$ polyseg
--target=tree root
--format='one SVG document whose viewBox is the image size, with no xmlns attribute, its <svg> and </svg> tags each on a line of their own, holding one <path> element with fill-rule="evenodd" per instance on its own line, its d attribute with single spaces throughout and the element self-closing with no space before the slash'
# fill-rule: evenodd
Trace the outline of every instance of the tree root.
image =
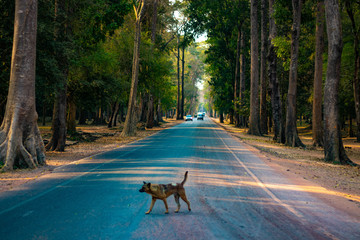
<svg viewBox="0 0 360 240">
<path fill-rule="evenodd" d="M 39 137 L 35 136 L 30 136 L 23 142 L 21 142 L 21 138 L 13 136 L 7 137 L 0 146 L 0 160 L 4 165 L 1 170 L 2 172 L 11 171 L 15 168 L 35 168 L 41 165 L 45 165 L 46 164 L 45 160 L 45 156 L 42 150 L 43 145 L 39 144 L 38 145 Z"/>
</svg>

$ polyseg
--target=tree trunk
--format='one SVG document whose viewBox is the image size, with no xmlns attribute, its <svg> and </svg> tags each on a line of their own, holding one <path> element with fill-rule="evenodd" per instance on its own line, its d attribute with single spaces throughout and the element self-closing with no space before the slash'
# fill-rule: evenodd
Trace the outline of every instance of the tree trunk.
<svg viewBox="0 0 360 240">
<path fill-rule="evenodd" d="M 182 49 L 182 68 L 181 85 L 181 119 L 183 119 L 184 115 L 184 85 L 185 69 L 185 46 L 183 46 Z"/>
<path fill-rule="evenodd" d="M 245 31 L 242 31 L 241 36 L 241 41 L 240 46 L 241 50 L 240 57 L 240 80 L 239 93 L 240 109 L 244 107 L 245 105 L 244 99 L 245 99 L 246 80 L 246 76 L 245 53 L 245 47 L 246 49 L 245 42 Z M 239 115 L 240 122 L 240 126 L 242 127 L 246 127 L 246 117 L 243 115 Z"/>
<path fill-rule="evenodd" d="M 162 109 L 161 106 L 161 102 L 160 97 L 158 101 L 157 112 L 157 120 L 160 125 L 160 122 L 164 122 Z"/>
<path fill-rule="evenodd" d="M 115 127 L 117 126 L 117 120 L 119 113 L 120 107 L 120 103 L 116 104 L 115 112 L 113 117 L 112 120 L 112 126 Z"/>
<path fill-rule="evenodd" d="M 147 120 L 148 112 L 148 108 L 149 94 L 147 93 L 143 94 L 142 95 L 140 98 L 141 100 L 141 105 L 140 103 L 141 109 L 141 115 L 139 121 L 142 122 L 146 122 Z"/>
<path fill-rule="evenodd" d="M 52 129 L 52 134 L 51 138 L 49 142 L 46 146 L 46 150 L 57 151 L 64 151 L 66 142 L 66 84 L 64 84 L 62 89 L 59 89 L 54 104 L 51 131 Z"/>
<path fill-rule="evenodd" d="M 219 117 L 220 123 L 224 123 L 224 117 L 222 111 L 219 115 Z"/>
<path fill-rule="evenodd" d="M 154 127 L 154 99 L 151 93 L 149 96 L 148 106 L 147 117 L 146 126 L 147 128 L 151 128 Z"/>
<path fill-rule="evenodd" d="M 316 32 L 315 36 L 316 40 L 315 68 L 314 81 L 314 95 L 313 99 L 312 120 L 312 134 L 313 146 L 317 146 L 322 147 L 323 145 L 322 116 L 322 81 L 323 63 L 323 59 L 322 55 L 324 50 L 324 20 L 325 22 L 324 16 L 325 12 L 324 7 L 324 0 L 318 0 L 317 6 L 316 27 Z"/>
<path fill-rule="evenodd" d="M 261 53 L 260 76 L 260 129 L 262 134 L 266 134 L 268 133 L 267 122 L 267 107 L 266 109 L 267 103 L 266 99 L 267 87 L 267 80 L 266 61 L 266 57 L 267 53 L 266 52 L 268 39 L 267 38 L 267 30 L 268 22 L 266 0 L 261 0 Z"/>
<path fill-rule="evenodd" d="M 83 109 L 82 108 L 79 112 L 79 119 L 78 123 L 79 125 L 83 125 L 86 124 L 86 121 L 88 117 L 88 112 Z"/>
<path fill-rule="evenodd" d="M 71 134 L 76 132 L 76 125 L 77 127 L 76 118 L 77 108 L 75 103 L 73 99 L 70 99 L 68 105 L 67 125 L 67 132 L 69 132 Z"/>
<path fill-rule="evenodd" d="M 251 78 L 250 101 L 250 120 L 248 134 L 256 135 L 260 136 L 261 134 L 260 128 L 259 103 L 259 66 L 258 51 L 259 53 L 258 44 L 258 0 L 251 0 Z"/>
<path fill-rule="evenodd" d="M 147 128 L 151 128 L 155 126 L 155 121 L 154 114 L 155 116 L 154 103 L 154 98 L 152 93 L 150 89 L 149 97 L 148 108 L 147 116 L 146 125 Z M 155 45 L 156 35 L 157 11 L 158 0 L 154 0 L 153 5 L 153 11 L 151 23 L 151 44 L 152 42 L 151 48 L 152 53 Z"/>
<path fill-rule="evenodd" d="M 354 137 L 354 133 L 353 128 L 352 117 L 350 113 L 349 118 L 349 134 L 348 132 L 349 136 L 350 137 Z"/>
<path fill-rule="evenodd" d="M 45 126 L 46 124 L 46 106 L 45 102 L 43 102 L 42 115 L 42 126 Z"/>
<path fill-rule="evenodd" d="M 231 108 L 230 111 L 228 115 L 229 119 L 229 124 L 234 124 L 234 112 Z"/>
<path fill-rule="evenodd" d="M 177 104 L 176 119 L 178 120 L 182 119 L 181 114 L 181 95 L 180 89 L 181 91 L 180 74 L 180 40 L 178 35 L 177 40 L 177 78 L 178 82 L 177 87 Z"/>
<path fill-rule="evenodd" d="M 338 104 L 338 98 L 340 77 L 341 59 L 342 48 L 341 21 L 339 6 L 338 0 L 325 0 L 326 23 L 328 40 L 328 63 L 324 93 L 324 140 L 325 138 L 324 145 L 325 161 L 329 162 L 345 164 L 355 165 L 346 155 L 342 140 L 341 134 Z"/>
<path fill-rule="evenodd" d="M 357 142 L 360 142 L 360 48 L 359 50 L 360 44 L 360 30 L 356 25 L 355 17 L 353 11 L 352 3 L 349 1 L 345 1 L 346 10 L 351 21 L 353 33 L 354 35 L 354 69 L 353 84 L 354 92 L 355 106 L 356 118 L 357 126 L 357 130 L 356 134 Z"/>
<path fill-rule="evenodd" d="M 110 128 L 113 126 L 113 122 L 115 121 L 113 121 L 115 117 L 115 112 L 118 105 L 118 103 L 117 102 L 113 102 L 111 105 L 111 112 L 109 118 L 108 124 L 108 128 Z"/>
<path fill-rule="evenodd" d="M 273 41 L 276 37 L 277 34 L 275 21 L 274 16 L 274 4 L 275 0 L 269 0 L 269 40 L 270 42 L 268 58 L 269 64 L 269 72 L 268 70 L 271 93 L 272 108 L 274 135 L 274 140 L 282 144 L 282 139 L 281 135 L 282 131 L 282 106 L 280 94 L 280 86 L 279 81 L 277 75 L 277 57 L 275 51 L 275 47 Z"/>
<path fill-rule="evenodd" d="M 2 171 L 9 171 L 14 169 L 14 167 L 25 167 L 34 168 L 40 165 L 45 165 L 44 145 L 38 128 L 37 121 L 38 116 L 36 112 L 35 101 L 35 74 L 36 52 L 37 11 L 37 1 L 16 0 L 13 46 L 9 87 L 6 108 L 4 118 L 0 130 L 0 163 L 4 165 Z"/>
<path fill-rule="evenodd" d="M 241 41 L 241 26 L 239 26 L 238 29 L 237 47 L 236 54 L 236 62 L 235 67 L 236 65 L 235 71 L 234 90 L 234 113 L 235 123 L 235 127 L 239 127 L 240 125 L 240 118 L 238 110 L 239 100 L 239 96 L 238 98 L 239 93 L 238 88 L 239 90 L 239 86 L 240 66 L 240 61 Z"/>
<path fill-rule="evenodd" d="M 302 5 L 301 0 L 292 0 L 293 12 L 293 23 L 291 37 L 291 59 L 290 63 L 289 84 L 287 100 L 286 125 L 285 133 L 286 139 L 285 144 L 289 146 L 298 147 L 305 147 L 298 136 L 297 129 L 296 101 L 297 93 L 297 71 L 298 63 L 299 41 L 300 34 L 301 12 L 301 7 Z"/>
<path fill-rule="evenodd" d="M 49 142 L 46 146 L 46 150 L 57 151 L 64 151 L 66 142 L 66 110 L 67 84 L 67 80 L 68 70 L 67 61 L 61 52 L 54 52 L 59 59 L 58 60 L 61 64 L 63 68 L 62 71 L 63 71 L 62 76 L 59 77 L 58 81 L 60 82 L 61 86 L 57 89 L 55 102 L 54 103 L 52 125 L 52 136 Z M 54 37 L 56 41 L 62 42 L 66 33 L 66 25 L 62 23 L 66 20 L 64 19 L 65 7 L 65 1 L 55 0 L 55 21 L 63 24 L 57 24 L 54 30 Z"/>
<path fill-rule="evenodd" d="M 124 128 L 121 134 L 122 137 L 131 136 L 135 136 L 136 134 L 137 113 L 136 110 L 136 100 L 138 83 L 139 67 L 140 50 L 141 38 L 141 19 L 144 13 L 145 7 L 145 0 L 141 0 L 136 8 L 134 5 L 135 15 L 136 15 L 135 30 L 134 47 L 133 56 L 132 75 L 131 88 L 129 98 L 128 108 L 125 123 Z"/>
</svg>

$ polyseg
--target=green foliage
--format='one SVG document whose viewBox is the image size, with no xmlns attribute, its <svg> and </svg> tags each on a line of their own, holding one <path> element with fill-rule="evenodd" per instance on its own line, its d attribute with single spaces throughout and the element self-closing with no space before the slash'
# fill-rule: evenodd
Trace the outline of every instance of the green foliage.
<svg viewBox="0 0 360 240">
<path fill-rule="evenodd" d="M 276 54 L 279 60 L 281 60 L 281 62 L 285 71 L 289 71 L 290 66 L 290 62 L 291 58 L 288 56 L 291 56 L 291 41 L 288 37 L 282 36 L 277 36 L 273 41 L 273 43 L 276 48 Z"/>
<path fill-rule="evenodd" d="M 132 10 L 132 6 L 130 2 L 126 0 L 87 0 L 78 2 L 74 0 L 74 7 L 75 11 L 71 20 L 73 24 L 75 38 L 78 45 L 83 49 L 90 49 L 95 46 L 100 42 L 105 40 L 108 35 L 112 35 L 124 22 L 124 17 Z"/>
<path fill-rule="evenodd" d="M 206 62 L 207 66 L 206 70 L 210 77 L 209 82 L 211 90 L 211 95 L 215 108 L 219 111 L 226 113 L 231 112 L 233 107 L 233 84 L 234 80 L 237 39 L 238 30 L 241 28 L 246 36 L 249 25 L 249 16 L 250 10 L 248 1 L 232 1 L 228 0 L 224 1 L 205 1 L 187 0 L 188 6 L 186 12 L 190 19 L 190 24 L 195 34 L 207 33 L 209 47 L 206 53 Z"/>
</svg>

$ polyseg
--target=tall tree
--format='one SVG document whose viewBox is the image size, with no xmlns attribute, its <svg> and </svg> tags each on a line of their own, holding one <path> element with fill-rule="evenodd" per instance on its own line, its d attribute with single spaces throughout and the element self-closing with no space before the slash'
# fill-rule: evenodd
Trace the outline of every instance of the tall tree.
<svg viewBox="0 0 360 240">
<path fill-rule="evenodd" d="M 323 63 L 323 59 L 322 55 L 324 50 L 324 29 L 325 17 L 324 0 L 318 0 L 317 4 L 316 19 L 316 31 L 315 36 L 316 40 L 315 59 L 314 87 L 313 105 L 312 114 L 312 120 L 313 146 L 323 146 L 322 116 L 322 81 Z"/>
<path fill-rule="evenodd" d="M 176 119 L 178 120 L 182 119 L 181 110 L 181 89 L 180 72 L 180 37 L 181 36 L 177 35 L 177 71 L 177 102 Z"/>
<path fill-rule="evenodd" d="M 59 51 L 54 54 L 57 56 L 61 56 L 58 62 L 62 65 L 62 76 L 60 76 L 58 80 L 60 83 L 57 89 L 56 93 L 56 97 L 53 109 L 52 126 L 51 128 L 52 134 L 51 138 L 49 142 L 46 146 L 46 150 L 64 151 L 66 142 L 66 113 L 67 81 L 68 67 L 67 60 L 62 51 L 55 50 Z M 67 24 L 65 18 L 66 15 L 65 10 L 66 12 L 65 0 L 55 0 L 55 22 L 54 37 L 55 41 L 61 42 L 65 42 L 66 34 L 66 30 Z"/>
<path fill-rule="evenodd" d="M 240 116 L 238 112 L 239 104 L 239 88 L 240 80 L 239 82 L 240 76 L 240 61 L 241 41 L 241 25 L 239 25 L 237 31 L 237 40 L 236 59 L 235 70 L 234 89 L 234 109 L 235 125 L 236 127 L 240 127 Z"/>
<path fill-rule="evenodd" d="M 182 56 L 181 60 L 182 64 L 181 70 L 182 74 L 181 75 L 181 119 L 185 118 L 184 117 L 184 100 L 185 102 L 184 96 L 185 96 L 184 92 L 184 88 L 185 72 L 185 50 L 186 46 L 183 41 L 182 46 Z"/>
<path fill-rule="evenodd" d="M 153 53 L 155 44 L 156 36 L 156 29 L 157 21 L 158 9 L 158 0 L 154 0 L 152 4 L 153 12 L 152 10 L 151 27 L 151 44 L 152 42 L 151 48 L 151 50 Z M 155 114 L 154 107 L 154 99 L 153 94 L 150 89 L 148 105 L 148 109 L 146 125 L 147 128 L 151 128 L 154 127 L 155 123 L 154 114 Z"/>
<path fill-rule="evenodd" d="M 282 106 L 280 94 L 280 87 L 279 80 L 277 76 L 277 56 L 275 50 L 274 40 L 277 34 L 276 25 L 274 15 L 274 8 L 275 0 L 269 0 L 269 43 L 270 41 L 268 58 L 269 64 L 268 69 L 269 67 L 268 75 L 269 73 L 269 80 L 271 92 L 272 114 L 273 119 L 274 137 L 275 141 L 283 143 L 284 141 L 284 133 L 283 129 L 284 127 L 282 123 Z"/>
<path fill-rule="evenodd" d="M 267 46 L 268 36 L 267 32 L 268 26 L 268 22 L 267 7 L 266 0 L 261 0 L 261 52 L 260 75 L 260 126 L 261 132 L 262 134 L 266 134 L 268 133 L 267 122 L 267 107 L 266 109 L 267 103 L 266 97 L 267 95 L 267 75 L 266 66 Z"/>
<path fill-rule="evenodd" d="M 141 20 L 144 14 L 145 8 L 145 4 L 146 0 L 137 0 L 137 7 L 134 3 L 135 23 L 135 29 L 134 48 L 133 57 L 132 72 L 132 76 L 131 87 L 128 106 L 126 118 L 124 128 L 121 134 L 122 137 L 128 136 L 132 136 L 136 135 L 136 125 L 137 121 L 136 106 L 136 99 L 138 82 L 139 72 L 140 45 L 141 43 Z"/>
<path fill-rule="evenodd" d="M 258 0 L 251 0 L 251 17 L 250 15 L 251 23 L 251 78 L 250 101 L 250 118 L 248 134 L 257 135 L 261 135 L 260 127 L 259 114 L 259 61 L 258 56 L 259 52 L 258 41 L 259 41 L 258 36 Z"/>
<path fill-rule="evenodd" d="M 353 86 L 354 90 L 355 108 L 356 116 L 357 128 L 356 139 L 357 137 L 357 142 L 360 142 L 360 29 L 358 25 L 357 27 L 354 10 L 354 5 L 356 4 L 360 5 L 359 1 L 356 3 L 350 0 L 346 0 L 345 3 L 346 10 L 350 19 L 352 28 L 352 30 L 354 37 L 354 65 Z"/>
<path fill-rule="evenodd" d="M 45 163 L 44 147 L 37 123 L 37 115 L 35 107 L 35 72 L 36 50 L 37 12 L 37 0 L 16 0 L 15 5 L 15 19 L 14 28 L 13 51 L 11 65 L 10 81 L 5 115 L 0 130 L 0 160 L 4 165 L 2 169 L 4 171 L 13 170 L 14 166 L 21 167 L 27 167 L 34 168 Z"/>
<path fill-rule="evenodd" d="M 326 75 L 326 79 L 324 93 L 324 140 L 325 138 L 324 145 L 325 161 L 330 162 L 355 165 L 346 155 L 342 140 L 339 117 L 338 100 L 341 64 L 342 44 L 341 20 L 338 0 L 325 0 L 326 25 L 328 41 L 328 63 Z"/>
<path fill-rule="evenodd" d="M 300 32 L 301 16 L 302 0 L 292 0 L 293 16 L 293 23 L 291 33 L 291 59 L 290 64 L 289 83 L 287 101 L 286 124 L 285 134 L 286 138 L 285 144 L 289 146 L 298 147 L 304 147 L 304 145 L 301 141 L 298 135 L 297 130 L 297 119 L 296 108 L 297 86 L 297 80 L 298 76 L 297 74 L 299 51 L 299 42 Z"/>
</svg>

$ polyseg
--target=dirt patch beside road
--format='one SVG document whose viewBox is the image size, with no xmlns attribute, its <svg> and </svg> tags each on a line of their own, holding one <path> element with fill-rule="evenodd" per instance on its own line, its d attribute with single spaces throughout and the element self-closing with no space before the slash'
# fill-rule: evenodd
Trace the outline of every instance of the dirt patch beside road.
<svg viewBox="0 0 360 240">
<path fill-rule="evenodd" d="M 324 156 L 323 149 L 319 148 L 315 148 L 311 146 L 311 132 L 299 129 L 300 138 L 307 147 L 306 149 L 288 147 L 282 144 L 274 142 L 271 135 L 267 135 L 260 137 L 246 134 L 246 129 L 235 128 L 233 125 L 219 123 L 219 119 L 211 119 L 234 136 L 238 138 L 243 142 L 258 150 L 260 154 L 265 155 L 269 165 L 275 164 L 280 170 L 284 174 L 291 177 L 300 177 L 324 188 L 332 195 L 340 195 L 346 197 L 350 201 L 357 202 L 360 208 L 360 167 L 355 167 L 331 164 L 323 161 Z M 352 161 L 360 165 L 360 143 L 355 142 L 355 138 L 345 138 L 343 139 L 347 154 Z"/>
<path fill-rule="evenodd" d="M 56 168 L 93 155 L 118 148 L 124 145 L 141 139 L 182 122 L 182 120 L 167 119 L 161 126 L 148 129 L 141 128 L 135 137 L 128 137 L 124 138 L 119 136 L 122 130 L 122 126 L 111 128 L 110 129 L 106 126 L 80 126 L 76 128 L 79 133 L 77 137 L 83 139 L 81 140 L 72 139 L 67 141 L 68 146 L 65 148 L 65 152 L 56 152 L 54 151 L 46 152 L 47 165 L 34 169 L 20 169 L 10 172 L 4 173 L 0 173 L 0 192 L 10 190 L 35 179 L 43 175 L 52 173 L 51 172 Z M 50 126 L 46 127 L 40 127 L 41 134 L 45 140 L 51 136 Z"/>
</svg>

